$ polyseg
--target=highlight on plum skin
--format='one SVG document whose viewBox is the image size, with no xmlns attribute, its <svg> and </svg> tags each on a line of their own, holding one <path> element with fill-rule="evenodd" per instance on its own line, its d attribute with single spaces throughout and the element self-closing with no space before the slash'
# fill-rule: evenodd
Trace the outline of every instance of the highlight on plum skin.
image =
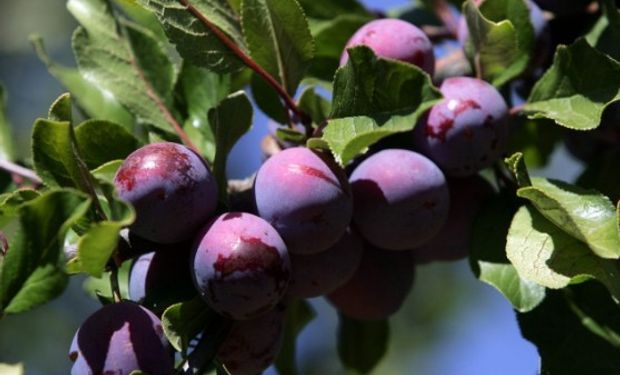
<svg viewBox="0 0 620 375">
<path fill-rule="evenodd" d="M 231 330 L 227 337 L 220 347 L 216 356 L 217 360 L 225 366 L 228 371 L 235 375 L 253 375 L 260 374 L 274 362 L 282 347 L 284 337 L 285 307 L 279 304 L 274 309 L 254 319 L 234 322 Z"/>
<path fill-rule="evenodd" d="M 360 28 L 349 40 L 346 45 L 340 60 L 340 66 L 345 65 L 348 61 L 348 54 L 347 49 L 355 46 L 362 45 L 366 46 L 373 50 L 376 55 L 381 58 L 387 58 L 406 62 L 417 66 L 432 76 L 434 72 L 435 64 L 435 60 L 432 43 L 424 32 L 414 25 L 405 21 L 394 19 L 385 18 L 371 21 Z"/>
<path fill-rule="evenodd" d="M 291 275 L 291 267 L 287 248 L 279 234 L 268 222 L 252 214 L 237 212 L 223 214 L 210 222 L 199 235 L 193 256 L 191 269 L 194 283 L 200 294 L 210 307 L 219 314 L 237 320 L 242 320 L 254 318 L 272 309 L 286 293 Z"/>
<path fill-rule="evenodd" d="M 478 174 L 470 177 L 462 178 L 448 179 L 451 203 L 447 221 L 438 234 L 428 242 L 420 247 L 413 250 L 416 263 L 426 263 L 436 261 L 454 261 L 466 258 L 470 253 L 474 220 L 483 203 L 495 193 L 493 186 L 485 179 Z"/>
<path fill-rule="evenodd" d="M 119 169 L 114 179 L 114 184 L 120 197 L 133 205 L 136 211 L 136 219 L 130 228 L 136 234 L 148 240 L 163 243 L 173 243 L 188 239 L 213 213 L 216 207 L 218 197 L 216 181 L 204 161 L 196 154 L 185 146 L 170 142 L 162 142 L 147 145 L 135 151 L 127 157 Z"/>
<path fill-rule="evenodd" d="M 475 78 L 465 77 L 453 77 L 445 80 L 439 88 L 444 97 L 440 102 L 432 107 L 430 111 L 414 130 L 414 142 L 417 148 L 437 164 L 448 176 L 461 177 L 473 175 L 482 169 L 491 166 L 504 152 L 509 137 L 508 116 L 508 108 L 503 98 L 497 90 L 487 82 Z"/>
<path fill-rule="evenodd" d="M 294 147 L 282 151 L 272 156 L 262 165 L 257 173 L 254 185 L 255 204 L 259 216 L 268 221 L 281 235 L 291 253 L 302 254 L 310 254 L 326 250 L 338 241 L 350 223 L 353 207 L 351 192 L 344 171 L 326 157 L 305 147 Z"/>
<path fill-rule="evenodd" d="M 400 149 L 389 149 L 376 153 L 365 160 L 353 171 L 350 180 L 355 202 L 353 220 L 363 238 L 374 245 L 382 248 L 396 250 L 407 250 L 419 246 L 428 241 L 439 232 L 447 218 L 450 202 L 449 192 L 444 175 L 434 163 L 424 156 L 412 151 Z"/>
<path fill-rule="evenodd" d="M 365 247 L 359 268 L 348 282 L 328 295 L 328 300 L 338 311 L 351 318 L 363 320 L 380 320 L 388 318 L 399 310 L 410 291 L 413 284 L 415 271 L 414 258 L 411 251 L 392 251 L 380 249 L 369 245 Z"/>
<path fill-rule="evenodd" d="M 120 375 L 128 374 L 134 371 L 140 371 L 154 375 L 168 375 L 173 373 L 174 365 L 172 351 L 164 334 L 160 320 L 155 315 L 145 308 L 133 302 L 120 302 L 107 305 L 103 307 L 89 317 L 80 327 L 74 337 L 70 350 L 69 357 L 73 363 L 71 375 L 100 374 Z"/>
<path fill-rule="evenodd" d="M 349 228 L 339 241 L 329 249 L 316 254 L 303 255 L 291 254 L 292 276 L 288 294 L 300 298 L 311 298 L 320 296 L 331 292 L 348 281 L 353 275 L 359 266 L 363 252 L 364 244 L 360 236 Z"/>
</svg>

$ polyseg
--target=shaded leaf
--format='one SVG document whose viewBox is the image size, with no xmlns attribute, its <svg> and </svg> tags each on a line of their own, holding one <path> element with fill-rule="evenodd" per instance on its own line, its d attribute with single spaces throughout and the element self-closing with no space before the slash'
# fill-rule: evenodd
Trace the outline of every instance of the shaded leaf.
<svg viewBox="0 0 620 375">
<path fill-rule="evenodd" d="M 93 169 L 111 161 L 125 158 L 140 146 L 139 140 L 121 126 L 115 123 L 104 120 L 90 120 L 82 123 L 75 128 L 75 137 L 80 150 L 80 154 L 89 169 Z"/>
<path fill-rule="evenodd" d="M 186 353 L 190 342 L 193 339 L 202 331 L 213 313 L 199 296 L 189 301 L 174 304 L 166 309 L 162 316 L 162 325 L 166 336 L 173 347 L 178 351 Z"/>
<path fill-rule="evenodd" d="M 585 37 L 589 44 L 617 60 L 620 60 L 620 15 L 616 6 L 613 0 L 605 0 L 601 2 L 603 7 L 603 14 L 599 19 L 592 29 Z"/>
<path fill-rule="evenodd" d="M 338 353 L 343 364 L 346 368 L 357 371 L 358 373 L 367 374 L 377 365 L 386 352 L 389 338 L 389 325 L 387 320 L 373 321 L 362 321 L 353 319 L 340 314 L 339 317 L 338 340 Z"/>
<path fill-rule="evenodd" d="M 284 336 L 281 350 L 276 360 L 275 365 L 280 374 L 293 375 L 298 374 L 297 366 L 295 361 L 296 357 L 296 341 L 298 336 L 305 327 L 316 317 L 316 313 L 310 305 L 304 300 L 293 300 L 287 307 L 287 311 L 285 319 Z"/>
</svg>

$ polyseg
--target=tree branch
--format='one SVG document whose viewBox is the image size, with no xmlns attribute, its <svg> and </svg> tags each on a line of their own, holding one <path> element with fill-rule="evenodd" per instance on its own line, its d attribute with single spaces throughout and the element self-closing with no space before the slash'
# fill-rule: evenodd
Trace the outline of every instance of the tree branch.
<svg viewBox="0 0 620 375">
<path fill-rule="evenodd" d="M 37 185 L 42 185 L 43 183 L 42 179 L 32 170 L 21 166 L 10 161 L 5 159 L 0 159 L 0 169 L 4 170 L 10 173 L 27 179 L 31 181 Z"/>
</svg>

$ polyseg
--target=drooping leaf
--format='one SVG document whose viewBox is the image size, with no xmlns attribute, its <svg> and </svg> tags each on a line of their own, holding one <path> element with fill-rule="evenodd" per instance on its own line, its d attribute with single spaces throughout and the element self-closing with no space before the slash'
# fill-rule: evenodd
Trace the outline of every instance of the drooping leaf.
<svg viewBox="0 0 620 375">
<path fill-rule="evenodd" d="M 87 212 L 91 202 L 87 196 L 75 190 L 52 190 L 41 196 L 28 201 L 22 204 L 15 219 L 17 229 L 9 240 L 9 249 L 0 270 L 0 311 L 7 313 L 19 313 L 45 303 L 59 295 L 67 285 L 67 276 L 64 272 L 62 249 L 64 237 L 68 229 Z"/>
<path fill-rule="evenodd" d="M 174 67 L 160 44 L 147 30 L 117 19 L 109 3 L 103 0 L 69 0 L 67 7 L 81 25 L 74 33 L 72 41 L 73 50 L 78 64 L 79 71 L 101 90 L 109 93 L 141 122 L 154 126 L 164 131 L 172 132 L 176 121 L 172 108 L 172 92 L 175 79 Z"/>
<path fill-rule="evenodd" d="M 230 95 L 216 106 L 210 110 L 208 115 L 210 124 L 216 140 L 216 152 L 213 165 L 213 172 L 218 182 L 219 190 L 221 195 L 226 194 L 226 163 L 228 155 L 230 151 L 241 136 L 251 128 L 253 115 L 253 108 L 247 96 L 244 92 L 240 91 Z"/>
<path fill-rule="evenodd" d="M 588 190 L 559 181 L 549 180 L 542 178 L 531 178 L 532 186 L 518 189 L 517 195 L 530 200 L 540 213 L 570 236 L 582 241 L 594 251 L 599 257 L 616 259 L 620 257 L 620 235 L 617 229 L 617 223 L 615 215 L 615 207 L 609 199 L 596 191 Z"/>
<path fill-rule="evenodd" d="M 308 303 L 304 300 L 295 300 L 288 305 L 285 320 L 284 337 L 281 351 L 276 360 L 275 365 L 280 374 L 294 375 L 298 374 L 296 362 L 296 341 L 299 334 L 315 317 L 316 313 Z"/>
<path fill-rule="evenodd" d="M 389 325 L 387 320 L 373 321 L 361 321 L 350 318 L 340 314 L 339 317 L 338 340 L 338 350 L 339 356 L 344 366 L 359 373 L 364 374 L 370 373 L 373 368 L 377 365 L 386 352 L 389 338 Z"/>
<path fill-rule="evenodd" d="M 594 278 L 604 284 L 616 300 L 620 300 L 620 286 L 617 281 L 620 276 L 620 270 L 612 260 L 604 259 L 597 256 L 582 242 L 567 234 L 548 220 L 534 208 L 527 206 L 523 206 L 516 213 L 511 224 L 506 243 L 506 253 L 508 258 L 515 267 L 522 278 L 539 284 L 552 289 L 558 289 L 563 288 L 572 283 L 582 282 L 588 279 Z"/>
<path fill-rule="evenodd" d="M 204 25 L 198 17 L 189 10 L 184 4 L 188 2 L 200 16 L 215 26 L 229 38 L 242 50 L 247 53 L 238 18 L 226 0 L 194 0 L 190 1 L 168 0 L 138 0 L 142 4 L 153 12 L 158 18 L 171 42 L 175 44 L 177 51 L 186 61 L 194 65 L 207 68 L 220 73 L 226 73 L 239 70 L 242 64 L 235 54 L 223 43 L 213 31 Z"/>
<path fill-rule="evenodd" d="M 75 128 L 75 137 L 82 157 L 87 166 L 91 169 L 96 168 L 108 162 L 119 159 L 123 159 L 140 146 L 139 140 L 121 126 L 115 123 L 104 120 L 89 120 L 82 123 Z"/>
<path fill-rule="evenodd" d="M 481 3 L 480 8 L 471 0 L 464 4 L 464 13 L 469 31 L 469 46 L 467 50 L 470 59 L 479 70 L 481 77 L 496 86 L 501 86 L 522 73 L 527 67 L 534 44 L 534 30 L 530 21 L 529 10 L 524 0 L 499 0 Z"/>
<path fill-rule="evenodd" d="M 96 85 L 94 85 L 81 75 L 77 69 L 61 66 L 52 61 L 46 53 L 44 49 L 42 40 L 40 36 L 34 35 L 30 39 L 39 58 L 47 66 L 49 73 L 53 76 L 70 92 L 80 108 L 90 117 L 104 119 L 115 122 L 122 125 L 129 131 L 133 131 L 134 123 L 133 116 L 124 108 L 121 105 L 112 93 L 108 91 L 104 91 Z"/>
<path fill-rule="evenodd" d="M 242 0 L 241 18 L 244 34 L 251 57 L 273 77 L 277 80 L 288 93 L 293 95 L 307 68 L 314 55 L 315 44 L 302 9 L 297 0 Z"/>
<path fill-rule="evenodd" d="M 315 124 L 321 124 L 327 121 L 329 113 L 331 112 L 331 103 L 316 92 L 316 88 L 313 86 L 308 86 L 301 95 L 299 101 L 298 106 L 302 111 L 310 116 Z"/>
<path fill-rule="evenodd" d="M 178 351 L 186 353 L 190 342 L 193 339 L 205 328 L 207 322 L 214 313 L 204 302 L 199 296 L 189 301 L 174 304 L 166 309 L 162 316 L 162 325 L 166 336 L 173 347 Z"/>
<path fill-rule="evenodd" d="M 287 112 L 288 111 L 281 100 L 277 92 L 262 79 L 255 74 L 252 75 L 250 86 L 253 98 L 258 108 L 269 117 L 278 123 L 285 124 L 289 122 L 289 116 Z"/>
<path fill-rule="evenodd" d="M 0 159 L 12 160 L 14 157 L 14 151 L 11 127 L 6 112 L 6 98 L 5 91 L 4 87 L 0 84 Z"/>
<path fill-rule="evenodd" d="M 592 47 L 584 39 L 580 39 L 571 46 L 559 46 L 556 51 L 553 64 L 545 73 L 533 88 L 524 109 L 528 113 L 534 118 L 550 118 L 560 125 L 573 129 L 586 130 L 596 128 L 600 122 L 603 111 L 609 104 L 620 99 L 620 63 Z M 587 72 L 587 80 L 584 73 Z"/>
<path fill-rule="evenodd" d="M 518 207 L 518 203 L 513 197 L 506 194 L 496 196 L 485 203 L 479 212 L 474 223 L 472 235 L 472 248 L 470 258 L 470 264 L 474 273 L 479 280 L 493 286 L 509 300 L 515 309 L 521 312 L 530 311 L 543 301 L 546 288 L 534 282 L 520 277 L 517 271 L 507 258 L 505 250 L 507 236 L 511 221 Z"/>
<path fill-rule="evenodd" d="M 617 60 L 620 60 L 620 15 L 616 6 L 613 0 L 605 0 L 601 2 L 603 7 L 603 13 L 592 29 L 585 37 L 589 44 Z"/>
</svg>

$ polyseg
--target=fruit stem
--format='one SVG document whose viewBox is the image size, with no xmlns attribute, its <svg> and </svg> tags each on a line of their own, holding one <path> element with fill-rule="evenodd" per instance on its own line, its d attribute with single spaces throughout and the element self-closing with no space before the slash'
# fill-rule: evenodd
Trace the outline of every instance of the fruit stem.
<svg viewBox="0 0 620 375">
<path fill-rule="evenodd" d="M 31 181 L 36 185 L 42 185 L 43 183 L 42 179 L 32 170 L 14 163 L 8 160 L 4 159 L 0 159 L 0 169 L 4 170 L 10 173 L 14 176 L 18 176 L 27 179 Z"/>
<path fill-rule="evenodd" d="M 222 31 L 210 21 L 196 8 L 187 0 L 178 0 L 183 5 L 228 48 L 248 67 L 260 77 L 277 92 L 287 108 L 295 114 L 303 125 L 307 127 L 311 125 L 311 121 L 308 115 L 299 109 L 294 99 L 289 95 L 284 87 L 279 83 L 265 70 L 241 49 Z"/>
<path fill-rule="evenodd" d="M 111 267 L 110 278 L 110 282 L 112 293 L 113 299 L 116 304 L 122 301 L 120 290 L 118 276 L 118 270 L 120 265 L 116 256 L 114 256 L 114 261 Z"/>
<path fill-rule="evenodd" d="M 523 110 L 525 106 L 525 104 L 519 104 L 521 105 L 512 106 L 514 107 L 510 108 L 509 113 L 510 116 L 515 116 L 520 115 L 520 114 Z"/>
</svg>

